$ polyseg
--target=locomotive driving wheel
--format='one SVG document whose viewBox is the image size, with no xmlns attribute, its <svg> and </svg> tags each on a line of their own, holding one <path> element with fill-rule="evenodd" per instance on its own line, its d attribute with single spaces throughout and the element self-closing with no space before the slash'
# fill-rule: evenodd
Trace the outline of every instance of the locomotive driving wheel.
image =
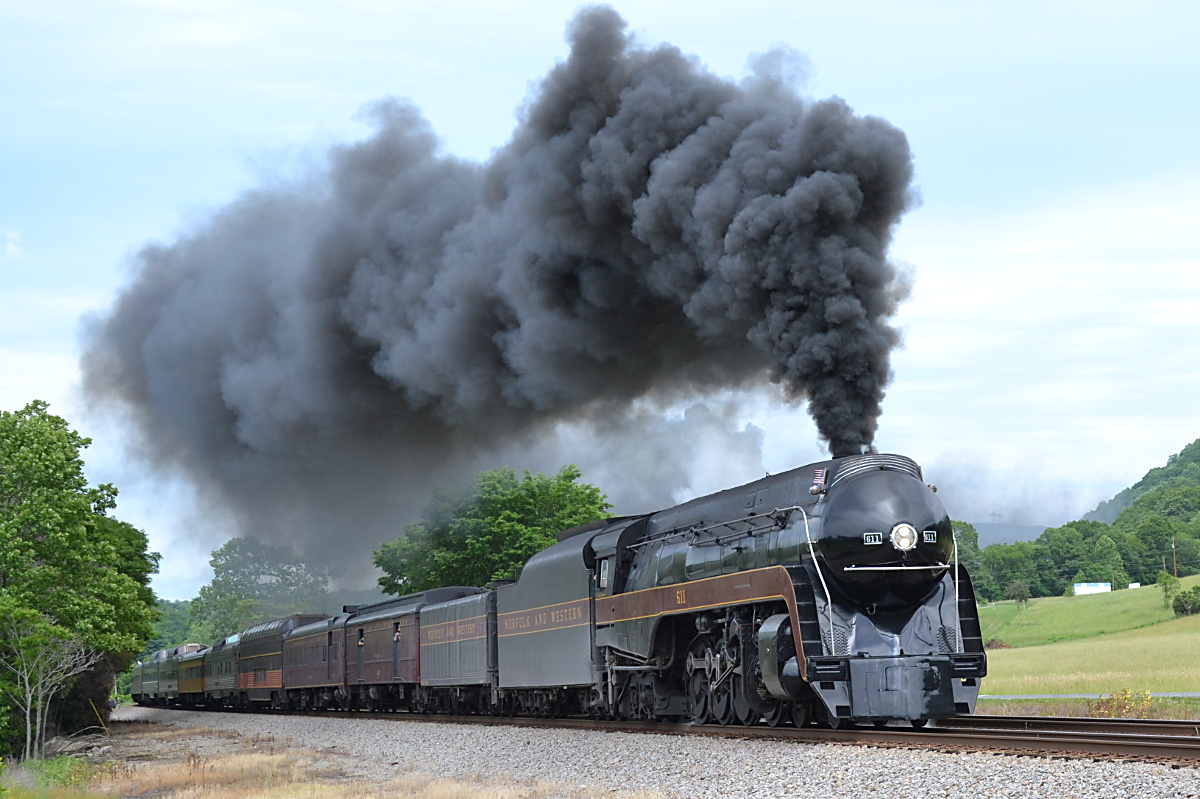
<svg viewBox="0 0 1200 799">
<path fill-rule="evenodd" d="M 757 645 L 748 635 L 749 626 L 744 626 L 740 635 L 740 667 L 732 676 L 736 714 L 739 722 L 744 726 L 754 726 L 779 704 L 766 698 L 765 685 L 762 685 L 759 655 Z"/>
<path fill-rule="evenodd" d="M 710 708 L 710 683 L 705 662 L 707 648 L 703 642 L 698 642 L 690 648 L 687 668 L 688 672 L 687 681 L 691 717 L 694 722 L 703 723 L 708 720 Z"/>
<path fill-rule="evenodd" d="M 731 680 L 727 680 L 710 691 L 710 704 L 712 717 L 715 722 L 722 725 L 732 725 L 736 717 Z"/>
<path fill-rule="evenodd" d="M 769 727 L 779 727 L 784 724 L 789 715 L 789 707 L 783 702 L 775 702 L 769 711 L 763 714 L 763 718 Z"/>
<path fill-rule="evenodd" d="M 707 676 L 703 671 L 698 670 L 693 672 L 689 679 L 689 695 L 692 720 L 701 723 L 705 722 L 708 718 L 709 712 L 709 696 L 710 688 Z"/>
<path fill-rule="evenodd" d="M 757 724 L 761 715 L 750 702 L 745 692 L 746 688 L 743 675 L 733 674 L 729 681 L 734 700 L 734 714 L 738 722 L 743 726 L 753 726 Z"/>
<path fill-rule="evenodd" d="M 802 700 L 791 703 L 791 716 L 793 724 L 798 728 L 803 729 L 808 727 L 812 720 L 812 704 L 808 701 Z"/>
</svg>

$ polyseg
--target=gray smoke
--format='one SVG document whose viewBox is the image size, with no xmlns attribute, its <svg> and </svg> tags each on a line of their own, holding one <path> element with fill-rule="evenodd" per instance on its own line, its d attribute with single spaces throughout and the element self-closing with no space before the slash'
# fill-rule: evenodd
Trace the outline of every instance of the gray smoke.
<svg viewBox="0 0 1200 799">
<path fill-rule="evenodd" d="M 614 459 L 647 462 L 636 430 L 645 410 L 773 383 L 795 401 L 804 400 L 833 455 L 861 452 L 871 445 L 897 334 L 887 323 L 906 288 L 886 256 L 891 231 L 910 201 L 911 158 L 904 134 L 880 119 L 855 116 L 842 100 L 806 101 L 770 66 L 787 58 L 761 58 L 759 73 L 739 84 L 715 77 L 673 47 L 638 48 L 613 9 L 583 9 L 569 27 L 570 54 L 535 90 L 510 141 L 482 165 L 442 155 L 435 135 L 413 107 L 391 99 L 374 106 L 375 134 L 329 153 L 328 166 L 303 183 L 247 193 L 173 245 L 145 247 L 135 258 L 135 276 L 107 317 L 93 322 L 83 363 L 88 394 L 124 408 L 141 435 L 145 458 L 182 471 L 241 520 L 246 532 L 312 549 L 331 540 L 375 546 L 417 515 L 431 487 L 456 480 L 561 428 L 588 431 Z M 687 457 L 688 441 L 654 459 Z"/>
<path fill-rule="evenodd" d="M 579 466 L 588 481 L 603 487 L 620 514 L 652 511 L 763 476 L 763 430 L 741 421 L 742 398 L 712 396 L 683 408 L 665 409 L 640 402 L 604 420 L 602 432 L 590 421 L 560 424 L 553 430 L 541 430 L 533 445 L 511 447 L 504 453 L 507 463 L 529 464 L 531 468 L 545 472 L 555 471 L 567 459 Z"/>
</svg>

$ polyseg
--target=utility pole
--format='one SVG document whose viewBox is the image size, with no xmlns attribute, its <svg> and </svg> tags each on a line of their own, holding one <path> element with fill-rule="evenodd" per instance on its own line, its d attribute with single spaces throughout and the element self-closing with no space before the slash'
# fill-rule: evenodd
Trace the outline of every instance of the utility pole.
<svg viewBox="0 0 1200 799">
<path fill-rule="evenodd" d="M 1176 551 L 1175 538 L 1173 535 L 1172 540 L 1172 549 L 1173 569 L 1174 577 L 1178 578 L 1177 562 Z"/>
</svg>

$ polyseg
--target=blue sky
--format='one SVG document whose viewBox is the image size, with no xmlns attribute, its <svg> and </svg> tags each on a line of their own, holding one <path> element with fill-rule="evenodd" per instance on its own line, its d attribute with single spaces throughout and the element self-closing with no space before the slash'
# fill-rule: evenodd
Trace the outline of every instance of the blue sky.
<svg viewBox="0 0 1200 799">
<path fill-rule="evenodd" d="M 891 253 L 912 273 L 914 290 L 896 320 L 906 343 L 897 353 L 876 445 L 917 457 L 956 518 L 1054 524 L 1076 518 L 1200 436 L 1200 350 L 1200 156 L 1195 143 L 1200 122 L 1200 5 L 1183 2 L 769 2 L 648 2 L 615 6 L 644 45 L 671 42 L 721 76 L 743 77 L 749 56 L 782 44 L 804 55 L 795 62 L 806 96 L 843 96 L 859 113 L 881 116 L 907 132 L 922 202 L 901 224 Z M 80 319 L 106 309 L 128 277 L 129 256 L 149 241 L 172 241 L 244 191 L 293 179 L 319 163 L 330 146 L 366 135 L 361 108 L 385 95 L 408 98 L 419 107 L 454 156 L 481 161 L 507 140 L 529 88 L 567 53 L 563 32 L 578 4 L 532 0 L 503 5 L 465 2 L 177 2 L 105 0 L 34 4 L 0 1 L 0 409 L 13 410 L 38 397 L 96 441 L 87 456 L 90 478 L 121 488 L 119 515 L 144 528 L 165 559 L 155 587 L 167 598 L 190 597 L 206 579 L 207 552 L 236 530 L 177 479 L 149 472 L 129 449 L 119 422 L 89 410 L 78 389 Z M 762 399 L 743 402 L 742 421 L 763 430 L 762 466 L 774 472 L 823 457 L 806 414 Z M 741 468 L 697 467 L 692 489 L 702 493 L 759 476 Z"/>
</svg>

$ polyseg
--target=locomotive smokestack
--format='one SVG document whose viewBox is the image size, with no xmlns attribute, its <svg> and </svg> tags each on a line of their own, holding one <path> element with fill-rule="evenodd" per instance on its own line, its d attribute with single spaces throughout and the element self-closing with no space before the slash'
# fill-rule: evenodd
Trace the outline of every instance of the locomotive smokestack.
<svg viewBox="0 0 1200 799">
<path fill-rule="evenodd" d="M 328 169 L 290 188 L 267 187 L 242 197 L 172 245 L 146 247 L 135 257 L 136 276 L 108 315 L 93 325 L 83 363 L 87 392 L 127 408 L 155 462 L 180 468 L 243 518 L 246 532 L 309 546 L 358 529 L 369 546 L 394 536 L 399 522 L 416 517 L 429 489 L 518 440 L 528 440 L 566 420 L 592 420 L 600 433 L 644 400 L 672 400 L 773 381 L 807 405 L 834 456 L 863 451 L 871 445 L 897 334 L 887 323 L 906 288 L 886 256 L 891 231 L 910 201 L 911 158 L 904 134 L 880 119 L 856 116 L 840 99 L 805 101 L 779 77 L 761 72 L 739 84 L 718 78 L 672 47 L 638 48 L 613 10 L 596 6 L 582 10 L 569 27 L 570 56 L 542 81 L 511 140 L 482 165 L 439 154 L 437 139 L 412 107 L 392 99 L 376 105 L 374 135 L 330 152 Z"/>
</svg>

